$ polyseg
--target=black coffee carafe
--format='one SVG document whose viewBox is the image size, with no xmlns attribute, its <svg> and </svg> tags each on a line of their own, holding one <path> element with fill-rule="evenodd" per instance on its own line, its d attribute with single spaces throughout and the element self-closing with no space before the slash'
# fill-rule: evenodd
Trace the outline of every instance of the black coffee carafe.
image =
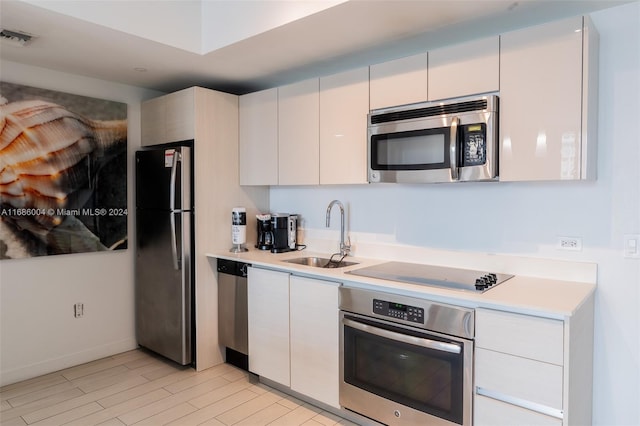
<svg viewBox="0 0 640 426">
<path fill-rule="evenodd" d="M 271 250 L 273 247 L 273 234 L 271 222 L 271 216 L 268 214 L 256 215 L 257 221 L 257 241 L 256 248 L 263 250 Z"/>
<path fill-rule="evenodd" d="M 281 253 L 291 251 L 289 243 L 289 214 L 281 213 L 276 213 L 271 215 L 271 229 L 273 237 L 273 246 L 271 249 L 271 253 Z"/>
</svg>

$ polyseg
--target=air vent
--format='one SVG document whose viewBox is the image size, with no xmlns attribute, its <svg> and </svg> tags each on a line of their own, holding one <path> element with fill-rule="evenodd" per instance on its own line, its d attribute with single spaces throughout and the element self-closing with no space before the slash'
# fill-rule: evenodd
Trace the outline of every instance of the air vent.
<svg viewBox="0 0 640 426">
<path fill-rule="evenodd" d="M 375 115 L 371 115 L 371 124 L 377 124 L 426 117 L 438 116 L 446 114 L 462 113 L 472 111 L 481 111 L 487 109 L 487 99 L 471 101 L 431 106 L 427 107 L 397 111 Z"/>
<path fill-rule="evenodd" d="M 11 44 L 19 46 L 24 46 L 28 44 L 35 36 L 31 34 L 26 33 L 17 31 L 4 29 L 0 29 L 0 39 Z"/>
</svg>

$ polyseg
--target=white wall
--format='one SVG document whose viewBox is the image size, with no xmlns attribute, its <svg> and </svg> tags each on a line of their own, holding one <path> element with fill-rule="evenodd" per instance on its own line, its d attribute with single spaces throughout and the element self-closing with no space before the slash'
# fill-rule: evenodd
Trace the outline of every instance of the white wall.
<svg viewBox="0 0 640 426">
<path fill-rule="evenodd" d="M 74 1 L 24 0 L 37 6 L 90 22 L 111 28 L 198 54 L 202 52 L 201 43 L 202 5 L 200 0 L 158 1 L 151 2 L 146 0 L 110 1 Z"/>
<path fill-rule="evenodd" d="M 246 39 L 329 8 L 341 3 L 347 0 L 332 0 L 288 2 L 283 2 L 255 0 L 246 0 L 242 1 L 202 1 L 202 53 L 207 53 Z"/>
<path fill-rule="evenodd" d="M 131 246 L 134 215 L 129 215 L 129 249 L 115 252 L 64 255 L 26 259 L 4 260 L 0 261 L 0 385 L 13 382 L 128 350 L 136 347 L 134 321 L 133 252 Z M 133 166 L 134 153 L 140 146 L 140 101 L 161 94 L 149 90 L 3 61 L 0 68 L 2 81 L 128 103 L 128 204 L 130 208 L 134 205 Z M 73 315 L 73 305 L 77 302 L 84 302 L 84 318 L 75 319 Z"/>
<path fill-rule="evenodd" d="M 329 202 L 336 198 L 348 205 L 349 229 L 369 239 L 392 240 L 402 244 L 442 249 L 484 252 L 591 262 L 598 263 L 598 288 L 596 293 L 593 424 L 608 425 L 640 425 L 640 364 L 640 260 L 622 258 L 623 234 L 640 233 L 640 134 L 638 130 L 640 111 L 640 4 L 636 3 L 595 13 L 591 16 L 600 34 L 600 85 L 598 180 L 594 182 L 498 183 L 427 185 L 378 185 L 311 187 L 272 187 L 270 211 L 294 212 L 303 215 L 305 227 L 318 234 L 325 225 L 325 211 Z M 555 247 L 557 236 L 582 236 L 584 246 L 582 252 L 559 252 Z M 339 229 L 338 214 L 334 210 L 331 230 Z"/>
</svg>

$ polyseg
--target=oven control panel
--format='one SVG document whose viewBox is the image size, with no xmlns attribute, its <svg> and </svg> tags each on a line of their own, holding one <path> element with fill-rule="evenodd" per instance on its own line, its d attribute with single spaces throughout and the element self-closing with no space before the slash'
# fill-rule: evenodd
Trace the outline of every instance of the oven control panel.
<svg viewBox="0 0 640 426">
<path fill-rule="evenodd" d="M 403 304 L 392 302 L 377 299 L 373 299 L 373 313 L 380 315 L 416 323 L 424 324 L 424 309 L 419 307 L 415 307 Z"/>
</svg>

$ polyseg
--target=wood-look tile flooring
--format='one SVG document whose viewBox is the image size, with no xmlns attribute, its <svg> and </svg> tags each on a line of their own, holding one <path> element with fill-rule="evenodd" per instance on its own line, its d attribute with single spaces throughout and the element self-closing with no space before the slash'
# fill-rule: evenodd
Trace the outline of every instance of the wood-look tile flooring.
<svg viewBox="0 0 640 426">
<path fill-rule="evenodd" d="M 222 364 L 201 372 L 181 367 L 141 350 L 134 350 L 0 388 L 0 424 L 4 426 L 25 425 L 70 425 L 85 426 L 94 425 L 111 426 L 134 425 L 140 426 L 173 425 L 179 426 L 196 425 L 277 425 L 286 426 L 355 425 L 349 421 L 259 383 L 246 372 L 228 364 Z"/>
</svg>

